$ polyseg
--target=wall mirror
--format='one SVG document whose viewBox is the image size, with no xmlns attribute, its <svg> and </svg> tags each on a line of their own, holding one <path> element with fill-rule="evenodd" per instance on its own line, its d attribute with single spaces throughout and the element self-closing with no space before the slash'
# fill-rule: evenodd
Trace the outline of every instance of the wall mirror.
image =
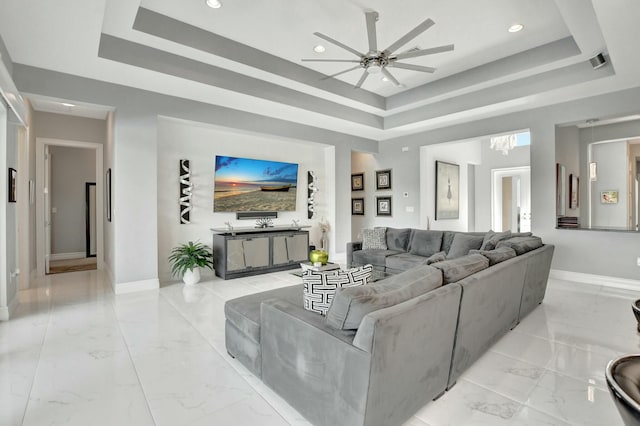
<svg viewBox="0 0 640 426">
<path fill-rule="evenodd" d="M 640 114 L 625 117 L 590 119 L 575 123 L 556 125 L 556 157 L 557 169 L 565 169 L 565 179 L 556 190 L 557 202 L 565 206 L 563 215 L 558 208 L 557 227 L 611 231 L 637 232 L 640 219 Z"/>
</svg>

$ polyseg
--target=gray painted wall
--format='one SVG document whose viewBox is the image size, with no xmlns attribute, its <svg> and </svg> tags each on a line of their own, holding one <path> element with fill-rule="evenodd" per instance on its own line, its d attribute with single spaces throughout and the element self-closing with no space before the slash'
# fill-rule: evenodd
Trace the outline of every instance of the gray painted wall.
<svg viewBox="0 0 640 426">
<path fill-rule="evenodd" d="M 579 217 L 579 223 L 584 226 L 588 225 L 588 208 L 580 208 L 581 205 L 587 207 L 589 200 L 588 196 L 589 178 L 587 166 L 581 167 L 580 156 L 578 155 L 580 148 L 580 133 L 578 128 L 574 126 L 567 127 L 558 127 L 556 130 L 556 163 L 565 166 L 567 181 L 572 173 L 579 177 L 579 190 L 578 206 L 575 210 L 570 208 L 570 198 L 569 189 L 567 186 L 566 211 L 566 215 Z"/>
<path fill-rule="evenodd" d="M 10 74 L 14 73 L 13 72 L 13 63 L 11 57 L 1 36 L 0 37 L 0 53 L 2 62 L 4 63 L 6 67 Z"/>
<path fill-rule="evenodd" d="M 49 138 L 76 141 L 90 142 L 104 144 L 106 140 L 106 134 L 107 132 L 105 120 L 101 120 L 89 118 L 78 117 L 60 114 L 36 111 L 33 119 L 36 137 Z"/>
<path fill-rule="evenodd" d="M 58 211 L 51 215 L 52 222 L 51 231 L 51 254 L 85 253 L 86 249 L 85 241 L 86 237 L 85 185 L 88 182 L 96 182 L 95 150 L 57 146 L 51 146 L 49 150 L 51 157 L 51 207 Z"/>
<path fill-rule="evenodd" d="M 627 140 L 615 142 L 605 143 L 596 143 L 591 146 L 592 158 L 598 165 L 598 179 L 590 183 L 592 194 L 591 201 L 592 227 L 606 227 L 627 228 L 628 203 L 627 184 Z M 618 191 L 618 204 L 603 204 L 600 198 L 601 192 L 611 190 Z"/>
</svg>

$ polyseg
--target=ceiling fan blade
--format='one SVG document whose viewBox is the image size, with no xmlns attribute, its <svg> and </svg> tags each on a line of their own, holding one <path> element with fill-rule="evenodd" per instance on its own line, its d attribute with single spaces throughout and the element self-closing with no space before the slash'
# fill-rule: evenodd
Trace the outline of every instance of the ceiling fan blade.
<svg viewBox="0 0 640 426">
<path fill-rule="evenodd" d="M 360 88 L 369 75 L 368 71 L 365 69 L 363 74 L 354 87 L 355 88 Z"/>
<path fill-rule="evenodd" d="M 382 66 L 381 71 L 386 78 L 390 80 L 395 87 L 400 87 L 401 85 L 397 79 L 385 68 L 387 67 L 383 67 Z"/>
<path fill-rule="evenodd" d="M 360 60 L 353 60 L 333 59 L 301 59 L 302 62 L 327 62 L 354 63 L 360 63 Z"/>
<path fill-rule="evenodd" d="M 371 52 L 377 52 L 377 43 L 376 22 L 379 16 L 378 12 L 372 11 L 365 12 L 366 18 L 367 34 L 368 38 L 369 50 Z"/>
<path fill-rule="evenodd" d="M 342 74 L 361 68 L 361 66 L 359 65 L 354 67 L 353 67 L 343 71 L 330 75 L 324 77 L 320 80 L 325 80 L 330 78 L 335 77 Z"/>
<path fill-rule="evenodd" d="M 325 40 L 330 43 L 331 43 L 348 51 L 354 54 L 359 57 L 363 57 L 364 55 L 363 54 L 348 46 L 330 37 L 318 32 L 315 32 L 314 35 Z"/>
<path fill-rule="evenodd" d="M 398 40 L 386 49 L 385 50 L 389 55 L 428 29 L 436 23 L 430 18 L 421 23 Z"/>
<path fill-rule="evenodd" d="M 403 53 L 398 54 L 395 58 L 398 59 L 404 59 L 422 56 L 445 52 L 454 50 L 454 44 L 445 45 L 432 48 L 417 50 L 408 51 Z"/>
<path fill-rule="evenodd" d="M 394 62 L 391 62 L 389 66 L 392 66 L 396 68 L 404 69 L 423 72 L 432 73 L 436 72 L 436 68 L 429 67 L 410 64 L 406 64 Z"/>
</svg>

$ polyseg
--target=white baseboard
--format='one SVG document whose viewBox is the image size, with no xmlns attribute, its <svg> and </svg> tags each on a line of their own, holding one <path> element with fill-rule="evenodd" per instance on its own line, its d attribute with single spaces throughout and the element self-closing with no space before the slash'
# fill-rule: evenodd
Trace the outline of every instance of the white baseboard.
<svg viewBox="0 0 640 426">
<path fill-rule="evenodd" d="M 18 304 L 18 296 L 17 291 L 12 300 L 7 307 L 0 307 L 0 321 L 7 321 L 10 319 L 14 312 Z"/>
<path fill-rule="evenodd" d="M 118 295 L 130 293 L 147 290 L 153 290 L 159 288 L 159 280 L 156 278 L 153 279 L 136 281 L 121 283 L 116 283 L 114 286 L 114 294 Z"/>
<path fill-rule="evenodd" d="M 623 278 L 581 273 L 577 272 L 551 269 L 550 274 L 550 278 L 584 283 L 628 290 L 640 290 L 640 280 L 636 280 Z"/>
<path fill-rule="evenodd" d="M 73 252 L 71 253 L 62 253 L 50 254 L 50 260 L 54 261 L 55 260 L 63 260 L 78 259 L 87 257 L 85 252 Z"/>
</svg>

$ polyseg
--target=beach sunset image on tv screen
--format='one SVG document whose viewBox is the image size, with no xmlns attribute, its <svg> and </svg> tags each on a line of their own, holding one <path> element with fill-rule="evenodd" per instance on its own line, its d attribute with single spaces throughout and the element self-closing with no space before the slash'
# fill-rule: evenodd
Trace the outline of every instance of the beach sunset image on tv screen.
<svg viewBox="0 0 640 426">
<path fill-rule="evenodd" d="M 214 190 L 214 212 L 280 211 L 296 211 L 296 200 L 298 165 L 293 163 L 289 163 L 222 156 L 216 156 L 215 165 Z"/>
</svg>

